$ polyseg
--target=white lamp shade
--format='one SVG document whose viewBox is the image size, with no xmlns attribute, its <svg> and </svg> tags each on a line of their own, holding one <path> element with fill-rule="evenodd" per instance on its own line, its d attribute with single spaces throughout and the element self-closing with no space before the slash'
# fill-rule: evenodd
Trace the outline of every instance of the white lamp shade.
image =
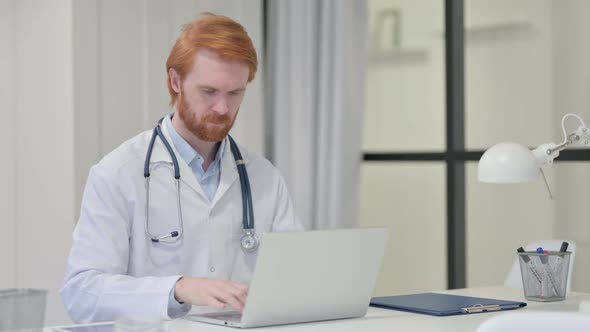
<svg viewBox="0 0 590 332">
<path fill-rule="evenodd" d="M 524 146 L 513 142 L 503 142 L 495 145 L 488 149 L 482 156 L 478 165 L 478 178 L 480 182 L 501 183 L 511 183 L 533 181 L 537 180 L 540 173 L 540 169 L 534 155 L 531 150 Z"/>
</svg>

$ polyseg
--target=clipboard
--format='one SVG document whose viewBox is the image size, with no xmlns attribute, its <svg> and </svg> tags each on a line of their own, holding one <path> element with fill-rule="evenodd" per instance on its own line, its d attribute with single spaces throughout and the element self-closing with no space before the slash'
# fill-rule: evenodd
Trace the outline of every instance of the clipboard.
<svg viewBox="0 0 590 332">
<path fill-rule="evenodd" d="M 371 299 L 370 306 L 436 316 L 445 316 L 488 312 L 517 309 L 527 306 L 526 302 L 511 301 L 463 296 L 447 294 L 433 293 L 420 293 L 407 295 L 380 297 L 375 297 Z"/>
</svg>

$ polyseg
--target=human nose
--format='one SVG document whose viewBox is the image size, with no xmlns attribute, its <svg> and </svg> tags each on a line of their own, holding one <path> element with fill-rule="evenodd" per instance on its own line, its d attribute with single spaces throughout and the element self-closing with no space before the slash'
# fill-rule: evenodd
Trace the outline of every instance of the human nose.
<svg viewBox="0 0 590 332">
<path fill-rule="evenodd" d="M 225 97 L 219 97 L 215 102 L 213 106 L 212 110 L 221 115 L 223 115 L 229 113 L 229 104 Z"/>
</svg>

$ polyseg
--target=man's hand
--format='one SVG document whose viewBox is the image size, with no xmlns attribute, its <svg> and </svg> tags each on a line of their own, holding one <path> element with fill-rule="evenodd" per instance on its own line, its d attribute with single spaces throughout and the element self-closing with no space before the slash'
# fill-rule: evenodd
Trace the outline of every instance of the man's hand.
<svg viewBox="0 0 590 332">
<path fill-rule="evenodd" d="M 246 301 L 248 290 L 248 286 L 225 280 L 221 280 L 202 278 L 186 277 L 186 276 L 177 281 L 175 288 L 175 297 L 177 301 L 188 303 L 194 305 L 206 305 L 214 308 L 221 309 L 228 305 L 242 313 Z"/>
</svg>

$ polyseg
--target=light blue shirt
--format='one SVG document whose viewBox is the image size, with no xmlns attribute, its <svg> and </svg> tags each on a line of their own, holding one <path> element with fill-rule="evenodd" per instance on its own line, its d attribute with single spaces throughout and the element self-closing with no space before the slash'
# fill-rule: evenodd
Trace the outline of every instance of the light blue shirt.
<svg viewBox="0 0 590 332">
<path fill-rule="evenodd" d="M 215 158 L 206 171 L 203 170 L 203 164 L 204 158 L 183 138 L 177 132 L 172 124 L 170 116 L 166 116 L 164 122 L 164 124 L 168 130 L 174 147 L 182 159 L 188 164 L 210 202 L 212 201 L 218 188 L 220 182 L 221 168 L 221 161 L 225 150 L 226 138 L 222 141 L 219 147 Z M 183 316 L 190 310 L 191 306 L 187 304 L 181 304 L 176 301 L 174 295 L 174 289 L 172 289 L 169 295 L 168 315 L 172 318 L 177 318 Z"/>
<path fill-rule="evenodd" d="M 221 161 L 225 150 L 226 138 L 222 141 L 219 147 L 215 158 L 206 171 L 203 170 L 203 164 L 204 158 L 185 140 L 180 136 L 173 126 L 169 115 L 165 119 L 165 124 L 172 140 L 173 145 L 180 156 L 189 166 L 192 170 L 201 187 L 207 196 L 210 202 L 212 202 L 220 182 L 221 170 Z"/>
</svg>

